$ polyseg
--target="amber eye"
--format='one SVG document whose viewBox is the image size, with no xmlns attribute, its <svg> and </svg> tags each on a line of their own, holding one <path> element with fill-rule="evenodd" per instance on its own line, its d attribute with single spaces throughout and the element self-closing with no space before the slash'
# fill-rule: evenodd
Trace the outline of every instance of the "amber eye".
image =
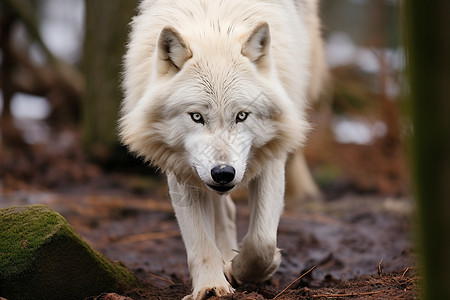
<svg viewBox="0 0 450 300">
<path fill-rule="evenodd" d="M 194 113 L 190 113 L 188 114 L 192 117 L 191 118 L 194 122 L 204 124 L 204 120 L 201 114 L 196 112 L 192 112 Z"/>
<path fill-rule="evenodd" d="M 238 113 L 236 117 L 236 123 L 245 121 L 247 118 L 249 114 L 249 113 L 242 111 Z"/>
</svg>

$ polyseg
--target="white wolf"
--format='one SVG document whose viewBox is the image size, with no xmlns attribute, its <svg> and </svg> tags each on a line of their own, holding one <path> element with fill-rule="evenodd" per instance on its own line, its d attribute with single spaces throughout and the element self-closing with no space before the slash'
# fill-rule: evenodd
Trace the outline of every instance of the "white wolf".
<svg viewBox="0 0 450 300">
<path fill-rule="evenodd" d="M 120 136 L 131 151 L 151 162 L 167 173 L 170 194 L 187 252 L 188 262 L 194 291 L 185 299 L 203 299 L 213 295 L 221 296 L 234 292 L 230 282 L 259 282 L 268 279 L 280 265 L 280 252 L 276 245 L 277 228 L 284 201 L 286 160 L 291 156 L 288 165 L 296 174 L 287 173 L 288 181 L 295 181 L 294 187 L 300 187 L 303 194 L 314 193 L 315 189 L 299 149 L 309 129 L 305 115 L 308 99 L 316 97 L 326 74 L 317 13 L 317 0 L 185 0 L 181 1 L 145 0 L 140 3 L 139 14 L 133 19 L 130 41 L 125 59 L 124 86 L 125 95 L 120 122 Z M 238 247 L 236 238 L 235 207 L 229 194 L 238 185 L 247 186 L 249 191 L 250 221 L 248 232 Z"/>
</svg>

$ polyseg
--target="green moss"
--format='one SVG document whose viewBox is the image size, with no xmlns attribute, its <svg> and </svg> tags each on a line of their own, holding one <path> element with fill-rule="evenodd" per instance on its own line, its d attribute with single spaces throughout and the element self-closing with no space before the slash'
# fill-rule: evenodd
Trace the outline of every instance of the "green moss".
<svg viewBox="0 0 450 300">
<path fill-rule="evenodd" d="M 9 299 L 80 299 L 103 292 L 116 291 L 122 291 L 137 286 L 138 282 L 134 276 L 120 264 L 113 263 L 87 245 L 73 230 L 63 217 L 45 206 L 39 205 L 32 206 L 18 206 L 0 210 L 0 295 Z"/>
<path fill-rule="evenodd" d="M 40 247 L 53 235 L 64 226 L 67 226 L 66 222 L 60 215 L 53 213 L 45 206 L 37 206 L 31 207 L 18 206 L 0 210 L 0 253 L 1 257 L 0 262 L 0 275 L 2 278 L 21 273 L 34 263 L 33 255 L 34 251 Z"/>
</svg>

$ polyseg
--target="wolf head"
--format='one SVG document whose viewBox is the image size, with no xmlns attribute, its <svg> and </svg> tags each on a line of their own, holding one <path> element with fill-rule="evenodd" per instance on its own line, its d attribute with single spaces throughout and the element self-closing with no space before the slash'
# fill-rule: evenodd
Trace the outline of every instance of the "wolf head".
<svg viewBox="0 0 450 300">
<path fill-rule="evenodd" d="M 138 99 L 133 100 L 128 89 L 120 121 L 120 134 L 124 143 L 128 145 L 131 151 L 143 157 L 163 170 L 174 174 L 180 182 L 212 190 L 220 194 L 229 192 L 238 184 L 247 182 L 259 173 L 265 160 L 286 156 L 303 142 L 308 127 L 301 109 L 291 101 L 279 80 L 271 55 L 271 38 L 269 25 L 262 21 L 250 31 L 238 34 L 204 34 L 196 36 L 188 33 L 183 35 L 173 27 L 165 27 L 160 31 L 151 60 L 151 73 L 148 82 L 144 91 Z M 127 69 L 124 76 L 139 76 L 138 72 Z"/>
</svg>

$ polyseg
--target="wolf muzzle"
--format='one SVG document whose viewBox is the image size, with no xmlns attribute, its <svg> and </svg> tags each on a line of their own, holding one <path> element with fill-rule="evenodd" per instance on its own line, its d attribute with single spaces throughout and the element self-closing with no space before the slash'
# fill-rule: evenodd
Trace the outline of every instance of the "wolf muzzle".
<svg viewBox="0 0 450 300">
<path fill-rule="evenodd" d="M 233 185 L 226 185 L 228 184 L 234 180 L 235 176 L 235 170 L 232 166 L 223 164 L 219 165 L 218 165 L 211 169 L 211 176 L 215 183 L 219 184 L 217 185 L 212 185 L 208 184 L 208 186 L 218 192 L 226 192 L 230 190 L 235 186 Z"/>
</svg>

